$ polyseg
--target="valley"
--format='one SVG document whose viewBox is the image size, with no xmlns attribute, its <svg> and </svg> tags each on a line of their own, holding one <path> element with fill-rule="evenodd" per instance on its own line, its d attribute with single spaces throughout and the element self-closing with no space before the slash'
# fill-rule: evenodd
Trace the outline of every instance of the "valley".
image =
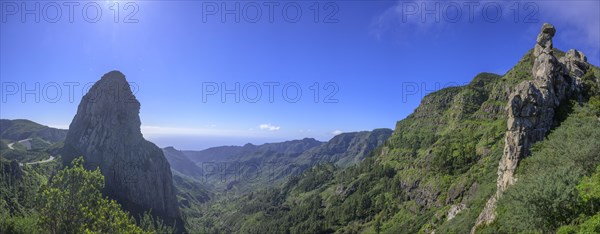
<svg viewBox="0 0 600 234">
<path fill-rule="evenodd" d="M 199 150 L 178 149 L 172 146 L 159 147 L 142 135 L 141 95 L 136 96 L 124 73 L 115 70 L 104 74 L 82 98 L 67 130 L 53 128 L 24 119 L 0 119 L 0 233 L 368 233 L 600 233 L 600 87 L 600 68 L 589 63 L 583 52 L 573 49 L 562 51 L 554 47 L 553 40 L 561 31 L 547 23 L 542 25 L 532 46 L 505 74 L 483 72 L 476 75 L 464 86 L 447 87 L 425 95 L 412 113 L 396 122 L 394 129 L 379 128 L 370 130 L 338 133 L 326 141 L 307 138 L 254 145 L 220 146 Z M 386 100 L 393 109 L 400 100 Z M 273 132 L 280 127 L 264 128 Z"/>
</svg>

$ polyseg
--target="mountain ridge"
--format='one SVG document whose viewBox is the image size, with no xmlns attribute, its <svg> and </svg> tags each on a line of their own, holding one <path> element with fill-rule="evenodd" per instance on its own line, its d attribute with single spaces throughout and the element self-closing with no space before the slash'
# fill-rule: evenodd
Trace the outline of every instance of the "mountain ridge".
<svg viewBox="0 0 600 234">
<path fill-rule="evenodd" d="M 300 177 L 293 178 L 275 190 L 262 191 L 240 198 L 229 208 L 214 208 L 226 212 L 242 205 L 243 217 L 220 217 L 222 226 L 241 232 L 275 233 L 296 232 L 340 232 L 357 233 L 361 232 L 410 233 L 469 233 L 475 225 L 477 218 L 486 205 L 486 201 L 496 193 L 499 167 L 504 152 L 509 110 L 505 108 L 511 99 L 511 94 L 521 89 L 517 86 L 523 82 L 535 82 L 536 78 L 532 68 L 541 66 L 536 60 L 539 49 L 530 50 L 505 74 L 501 76 L 489 73 L 479 73 L 468 85 L 446 88 L 426 95 L 414 112 L 404 119 L 397 122 L 394 132 L 386 142 L 375 150 L 373 156 L 354 166 L 344 169 L 320 167 L 305 171 Z M 600 75 L 596 67 L 589 65 L 590 69 L 583 75 L 592 95 L 597 95 L 593 89 L 598 86 Z M 550 47 L 545 47 L 546 53 L 553 53 L 556 60 L 574 61 L 578 54 L 574 52 L 565 53 Z M 567 115 L 572 112 L 568 109 L 556 112 L 557 118 L 574 118 Z M 584 110 L 595 108 L 585 98 L 580 104 Z M 483 228 L 484 233 L 494 233 L 493 229 Z M 205 219 L 211 222 L 220 222 L 217 220 Z"/>
<path fill-rule="evenodd" d="M 182 162 L 186 160 L 176 160 L 176 157 L 185 157 L 196 164 L 194 168 L 199 168 L 200 173 L 190 172 L 192 167 L 184 163 L 171 163 L 175 171 L 189 171 L 185 175 L 201 180 L 226 191 L 238 187 L 243 191 L 252 190 L 263 187 L 268 184 L 275 185 L 292 175 L 297 175 L 316 165 L 324 163 L 334 163 L 341 167 L 346 167 L 362 161 L 373 149 L 382 144 L 391 135 L 392 129 L 376 129 L 372 131 L 351 132 L 339 134 L 326 142 L 321 142 L 311 138 L 255 145 L 249 143 L 242 146 L 222 146 L 210 148 L 202 151 L 179 151 L 173 148 L 165 148 L 164 151 L 169 152 L 165 154 L 169 160 Z M 256 181 L 245 181 L 241 178 L 252 175 L 258 177 Z M 180 152 L 178 156 L 174 151 Z"/>
<path fill-rule="evenodd" d="M 16 119 L 12 120 L 6 119 L 0 119 L 0 134 L 2 137 L 2 139 L 7 139 L 12 141 L 16 141 L 23 140 L 29 138 L 38 137 L 47 141 L 56 142 L 64 140 L 66 136 L 68 130 L 49 127 L 26 119 Z"/>
</svg>

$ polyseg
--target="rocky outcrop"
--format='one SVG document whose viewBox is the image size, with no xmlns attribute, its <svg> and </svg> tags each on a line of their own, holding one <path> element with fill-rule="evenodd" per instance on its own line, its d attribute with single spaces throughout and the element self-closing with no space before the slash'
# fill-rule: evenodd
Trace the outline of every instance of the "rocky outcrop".
<svg viewBox="0 0 600 234">
<path fill-rule="evenodd" d="M 534 64 L 532 70 L 533 79 L 519 83 L 509 97 L 507 106 L 508 116 L 504 150 L 498 169 L 497 189 L 496 194 L 489 199 L 484 209 L 478 218 L 471 232 L 474 233 L 477 227 L 482 224 L 490 224 L 495 218 L 495 212 L 496 202 L 502 195 L 505 190 L 517 180 L 514 174 L 520 160 L 529 154 L 531 146 L 538 141 L 543 140 L 555 124 L 555 113 L 560 104 L 569 98 L 581 99 L 581 78 L 588 68 L 586 58 L 580 51 L 570 50 L 560 61 L 554 56 L 553 51 L 552 39 L 556 32 L 555 27 L 547 23 L 542 26 L 541 31 L 537 38 L 537 42 L 534 49 Z"/>
<path fill-rule="evenodd" d="M 570 90 L 572 94 L 578 101 L 582 101 L 582 78 L 591 66 L 587 63 L 587 59 L 583 53 L 576 50 L 572 49 L 566 52 L 564 57 L 560 58 L 560 63 L 563 67 L 563 71 L 566 76 L 572 78 L 572 82 L 568 83 L 567 90 Z"/>
<path fill-rule="evenodd" d="M 451 220 L 456 217 L 457 213 L 458 214 L 465 209 L 466 209 L 466 205 L 462 203 L 457 204 L 453 205 L 452 205 L 447 214 L 447 220 Z"/>
<path fill-rule="evenodd" d="M 180 233 L 183 229 L 183 222 L 181 218 L 169 164 L 160 148 L 143 138 L 140 128 L 141 122 L 139 116 L 140 104 L 133 94 L 130 87 L 123 74 L 117 71 L 113 71 L 104 75 L 99 81 L 95 83 L 79 104 L 77 112 L 70 125 L 63 150 L 63 160 L 68 164 L 74 157 L 83 156 L 85 162 L 84 166 L 88 169 L 94 169 L 99 167 L 105 178 L 105 187 L 103 192 L 111 198 L 116 200 L 136 217 L 143 212 L 151 210 L 154 215 L 162 219 L 168 224 L 174 224 Z"/>
</svg>

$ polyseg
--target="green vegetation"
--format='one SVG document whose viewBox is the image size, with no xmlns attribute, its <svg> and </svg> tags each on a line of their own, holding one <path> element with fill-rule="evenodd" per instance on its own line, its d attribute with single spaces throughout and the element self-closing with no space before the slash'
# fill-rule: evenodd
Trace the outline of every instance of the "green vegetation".
<svg viewBox="0 0 600 234">
<path fill-rule="evenodd" d="M 68 167 L 60 171 L 54 176 L 49 184 L 41 186 L 39 199 L 40 225 L 44 230 L 48 230 L 49 233 L 142 233 L 142 229 L 136 226 L 132 217 L 127 213 L 121 210 L 120 205 L 114 201 L 103 197 L 100 191 L 104 185 L 104 178 L 98 168 L 94 171 L 88 171 L 83 168 L 83 158 L 77 158 L 72 163 L 72 167 Z"/>
<path fill-rule="evenodd" d="M 277 159 L 295 163 L 284 164 L 274 170 L 275 180 L 260 179 L 257 186 L 238 181 L 211 187 L 210 183 L 219 180 L 216 176 L 208 184 L 185 168 L 190 162 L 180 159 L 173 178 L 187 230 L 197 233 L 430 233 L 469 233 L 489 197 L 495 194 L 498 164 L 503 152 L 506 123 L 507 94 L 520 82 L 531 79 L 532 54 L 530 50 L 505 76 L 481 72 L 466 86 L 446 88 L 426 96 L 414 113 L 396 123 L 396 129 L 384 144 L 372 151 L 353 147 L 351 156 L 337 152 L 314 162 L 312 158 L 323 154 L 318 147 L 334 147 L 351 142 L 351 138 L 338 137 L 336 144 L 322 144 L 311 139 L 281 144 L 214 149 L 231 158 L 244 154 L 243 162 L 260 163 Z M 547 138 L 533 146 L 531 155 L 521 161 L 516 173 L 517 182 L 507 190 L 497 203 L 497 217 L 494 223 L 477 229 L 477 233 L 600 233 L 600 120 L 600 69 L 593 67 L 583 76 L 583 93 L 559 107 L 554 120 L 557 124 Z M 0 184 L 0 233 L 169 233 L 174 231 L 147 213 L 138 218 L 138 223 L 115 202 L 104 197 L 100 192 L 104 180 L 99 170 L 88 171 L 83 168 L 81 159 L 76 159 L 71 166 L 59 171 L 58 162 L 20 167 L 17 162 L 0 158 L 2 173 Z M 15 149 L 9 149 L 8 144 L 21 139 L 0 141 L 2 156 L 12 160 L 35 160 L 48 155 L 60 148 L 60 142 L 51 142 L 36 134 L 25 144 L 14 144 Z M 31 128 L 26 125 L 10 130 L 18 133 Z M 350 160 L 339 163 L 338 159 L 349 156 Z"/>
<path fill-rule="evenodd" d="M 55 162 L 36 165 L 29 165 L 22 167 L 15 161 L 9 161 L 0 156 L 0 233 L 42 233 L 39 226 L 37 225 L 38 213 L 36 209 L 36 199 L 38 192 L 40 186 L 47 181 L 47 176 L 57 171 L 59 165 Z"/>
<path fill-rule="evenodd" d="M 104 178 L 97 168 L 94 172 L 83 169 L 83 159 L 79 158 L 73 161 L 72 166 L 59 170 L 60 166 L 57 161 L 49 163 L 20 167 L 15 161 L 10 162 L 0 157 L 0 168 L 3 172 L 0 187 L 0 218 L 0 233 L 173 233 L 172 229 L 159 220 L 146 213 L 141 217 L 138 226 L 133 218 L 126 212 L 113 200 L 103 197 L 101 190 L 104 185 Z M 50 174 L 54 174 L 47 184 L 48 178 Z"/>
<path fill-rule="evenodd" d="M 493 224 L 481 230 L 485 233 L 491 232 L 496 233 L 539 232 L 546 233 L 558 231 L 562 233 L 596 233 L 600 226 L 598 208 L 600 204 L 600 177 L 598 173 L 600 162 L 600 123 L 594 104 L 591 102 L 581 105 L 573 103 L 573 109 L 559 127 L 552 132 L 545 141 L 540 142 L 532 148 L 532 156 L 527 158 L 522 161 L 517 171 L 518 183 L 507 190 L 505 194 L 498 202 L 497 219 Z M 593 100 L 598 97 L 597 88 L 590 88 L 587 93 L 589 100 Z"/>
<path fill-rule="evenodd" d="M 0 136 L 2 136 L 2 139 L 10 140 L 11 142 L 16 141 L 37 137 L 46 141 L 54 143 L 63 140 L 66 136 L 66 130 L 62 130 L 48 127 L 28 120 L 19 119 L 15 120 L 0 119 Z"/>
<path fill-rule="evenodd" d="M 275 188 L 267 188 L 237 196 L 219 196 L 198 208 L 202 211 L 193 218 L 199 232 L 286 233 L 429 233 L 469 233 L 489 197 L 495 192 L 498 162 L 503 153 L 506 118 L 507 93 L 522 81 L 531 79 L 533 57 L 530 50 L 514 68 L 502 76 L 488 73 L 479 74 L 467 86 L 446 88 L 426 96 L 414 113 L 397 123 L 394 133 L 385 144 L 360 163 L 343 169 L 331 164 L 320 164 L 298 176 L 291 176 L 286 183 Z M 556 117 L 558 125 L 546 140 L 535 145 L 532 156 L 524 160 L 518 170 L 518 183 L 509 189 L 498 205 L 498 221 L 477 231 L 484 233 L 555 232 L 559 229 L 565 233 L 593 233 L 600 218 L 597 198 L 596 175 L 590 176 L 600 162 L 600 123 L 597 119 L 600 107 L 595 101 L 598 96 L 598 69 L 593 67 L 584 80 L 586 86 L 582 102 L 572 102 L 562 106 Z M 449 210 L 461 207 L 458 212 L 450 214 Z M 558 57 L 563 53 L 556 51 Z"/>
<path fill-rule="evenodd" d="M 581 205 L 584 214 L 594 214 L 590 217 L 587 215 L 579 216 L 574 222 L 575 224 L 564 226 L 559 229 L 558 233 L 562 234 L 575 233 L 600 233 L 600 166 L 598 166 L 594 174 L 588 177 L 583 178 L 577 187 L 580 197 Z"/>
<path fill-rule="evenodd" d="M 11 160 L 16 160 L 22 163 L 38 161 L 48 159 L 52 155 L 56 155 L 62 146 L 62 142 L 66 136 L 66 130 L 56 129 L 41 125 L 28 120 L 12 120 L 0 119 L 0 155 L 6 159 Z"/>
<path fill-rule="evenodd" d="M 153 216 L 152 216 L 150 211 L 147 211 L 143 213 L 143 214 L 140 218 L 139 225 L 146 233 L 150 233 L 165 234 L 175 233 L 174 228 L 167 225 L 160 219 Z"/>
<path fill-rule="evenodd" d="M 7 150 L 0 150 L 0 152 L 5 159 L 10 160 L 16 160 L 23 163 L 39 161 L 47 159 L 51 156 L 48 152 L 40 151 L 15 150 L 9 150 L 11 149 Z"/>
</svg>

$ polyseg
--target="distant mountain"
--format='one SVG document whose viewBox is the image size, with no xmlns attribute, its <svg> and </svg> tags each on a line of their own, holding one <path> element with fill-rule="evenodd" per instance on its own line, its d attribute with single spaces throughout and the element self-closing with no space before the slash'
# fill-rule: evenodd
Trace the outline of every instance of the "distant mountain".
<svg viewBox="0 0 600 234">
<path fill-rule="evenodd" d="M 327 142 L 321 142 L 311 138 L 259 145 L 247 144 L 243 146 L 224 146 L 211 148 L 201 151 L 177 151 L 171 148 L 169 154 L 173 161 L 178 161 L 178 165 L 173 169 L 193 177 L 199 174 L 190 172 L 192 167 L 184 165 L 185 160 L 179 152 L 195 163 L 200 168 L 202 181 L 214 186 L 218 189 L 226 191 L 234 189 L 245 191 L 274 185 L 280 183 L 291 175 L 297 175 L 317 164 L 330 163 L 345 167 L 361 161 L 374 149 L 385 142 L 393 131 L 389 129 L 375 129 L 377 130 L 339 134 Z"/>
<path fill-rule="evenodd" d="M 247 159 L 253 155 L 259 155 L 267 152 L 278 153 L 288 155 L 298 155 L 312 148 L 323 144 L 324 143 L 311 138 L 305 138 L 301 140 L 295 140 L 276 143 L 268 143 L 260 145 L 254 145 L 249 143 L 243 146 L 225 146 L 215 147 L 200 151 L 182 151 L 188 158 L 196 163 L 211 162 L 239 161 L 245 159 Z"/>
<path fill-rule="evenodd" d="M 333 163 L 341 167 L 346 167 L 360 162 L 366 157 L 377 147 L 385 142 L 393 132 L 391 129 L 376 129 L 372 131 L 366 131 L 346 133 L 339 134 L 323 145 L 313 148 L 303 153 L 299 158 L 303 158 L 312 163 Z"/>
<path fill-rule="evenodd" d="M 72 121 L 64 144 L 62 158 L 64 163 L 68 164 L 76 157 L 83 156 L 85 162 L 84 166 L 88 169 L 94 169 L 99 167 L 105 178 L 105 187 L 103 192 L 111 198 L 116 200 L 136 217 L 147 211 L 160 218 L 170 225 L 176 225 L 179 232 L 184 232 L 184 227 L 178 204 L 170 166 L 161 149 L 152 143 L 144 139 L 140 129 L 141 123 L 139 113 L 141 104 L 135 97 L 124 75 L 118 71 L 110 71 L 94 84 L 86 95 L 81 100 L 77 112 Z"/>
<path fill-rule="evenodd" d="M 222 146 L 209 148 L 201 151 L 197 151 L 183 150 L 182 152 L 191 160 L 195 163 L 204 162 L 229 160 L 233 156 L 250 153 L 256 149 L 256 146 L 252 144 L 247 144 L 243 146 Z"/>
<path fill-rule="evenodd" d="M 53 128 L 39 124 L 29 120 L 20 119 L 12 120 L 4 119 L 0 119 L 0 139 L 4 139 L 12 141 L 18 141 L 36 137 L 52 143 L 63 141 L 66 137 L 68 130 L 59 129 Z"/>
<path fill-rule="evenodd" d="M 182 152 L 178 150 L 173 147 L 167 147 L 162 149 L 166 159 L 168 160 L 172 170 L 188 176 L 199 178 L 202 174 L 201 168 L 200 168 L 193 162 Z"/>
<path fill-rule="evenodd" d="M 20 119 L 14 120 L 0 119 L 0 156 L 10 160 L 15 160 L 21 163 L 40 161 L 48 159 L 53 155 L 57 155 L 66 136 L 68 130 L 56 129 L 39 124 L 29 120 Z"/>
<path fill-rule="evenodd" d="M 442 89 L 426 95 L 412 114 L 397 123 L 393 133 L 382 146 L 375 149 L 373 154 L 354 166 L 342 168 L 323 165 L 306 170 L 299 176 L 292 177 L 279 187 L 261 190 L 228 200 L 229 206 L 213 206 L 206 212 L 220 215 L 216 217 L 203 217 L 206 223 L 216 224 L 214 229 L 243 233 L 598 233 L 600 213 L 597 208 L 599 203 L 597 190 L 600 186 L 600 107 L 600 69 L 588 63 L 582 52 L 575 50 L 563 52 L 553 48 L 552 39 L 556 31 L 552 25 L 544 24 L 533 49 L 529 51 L 505 74 L 480 73 L 467 85 Z M 317 151 L 319 147 L 308 151 Z"/>
<path fill-rule="evenodd" d="M 249 143 L 243 146 L 225 146 L 215 147 L 200 151 L 178 151 L 174 149 L 168 149 L 171 160 L 181 162 L 174 166 L 173 169 L 185 175 L 198 179 L 208 187 L 221 191 L 235 188 L 244 190 L 256 188 L 268 185 L 268 182 L 272 182 L 273 172 L 273 168 L 280 164 L 293 164 L 296 157 L 310 149 L 325 144 L 312 138 L 306 138 L 301 140 L 296 140 L 274 143 L 268 143 L 260 145 L 254 145 Z M 182 156 L 194 162 L 199 169 L 200 177 L 196 171 L 192 172 L 191 166 L 184 166 L 184 160 Z M 184 155 L 182 155 L 175 152 L 180 152 Z"/>
</svg>

